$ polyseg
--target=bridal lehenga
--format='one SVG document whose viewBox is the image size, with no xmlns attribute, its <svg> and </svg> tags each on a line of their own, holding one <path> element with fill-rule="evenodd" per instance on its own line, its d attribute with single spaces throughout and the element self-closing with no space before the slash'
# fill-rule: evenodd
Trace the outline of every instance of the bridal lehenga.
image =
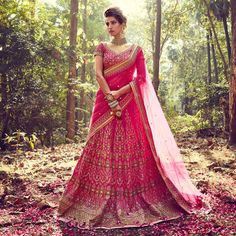
<svg viewBox="0 0 236 236">
<path fill-rule="evenodd" d="M 181 156 L 180 152 L 163 112 L 148 74 L 142 48 L 134 44 L 124 51 L 118 53 L 109 48 L 106 43 L 101 43 L 96 47 L 95 55 L 103 56 L 104 76 L 111 90 L 116 90 L 129 83 L 132 91 L 117 98 L 122 109 L 122 117 L 118 118 L 110 114 L 110 108 L 105 100 L 100 87 L 97 92 L 90 122 L 86 144 L 63 194 L 59 202 L 58 217 L 62 220 L 72 220 L 86 228 L 108 228 L 139 227 L 177 218 L 183 215 L 204 209 L 209 210 L 209 206 L 205 203 L 203 195 L 192 183 Z"/>
</svg>

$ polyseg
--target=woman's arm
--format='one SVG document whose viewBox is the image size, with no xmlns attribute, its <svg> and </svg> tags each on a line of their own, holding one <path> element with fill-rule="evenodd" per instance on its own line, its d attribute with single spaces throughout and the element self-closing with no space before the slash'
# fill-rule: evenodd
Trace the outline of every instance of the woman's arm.
<svg viewBox="0 0 236 236">
<path fill-rule="evenodd" d="M 124 94 L 129 93 L 131 90 L 130 84 L 128 84 L 122 87 L 118 90 L 118 95 L 120 96 Z"/>
<path fill-rule="evenodd" d="M 116 99 L 122 95 L 131 91 L 129 83 L 118 90 L 115 90 L 111 91 L 103 75 L 103 57 L 100 55 L 96 55 L 95 58 L 95 68 L 96 78 L 98 82 L 101 89 L 106 96 L 109 93 L 111 93 L 115 98 Z"/>
<path fill-rule="evenodd" d="M 105 96 L 106 95 L 109 93 L 110 93 L 110 89 L 103 75 L 103 57 L 100 55 L 96 55 L 95 58 L 95 71 L 96 79 L 101 89 Z"/>
<path fill-rule="evenodd" d="M 118 94 L 117 91 L 111 91 L 103 75 L 103 57 L 100 55 L 95 55 L 95 69 L 96 79 L 98 82 L 101 89 L 105 96 L 106 95 L 110 93 L 117 99 L 118 98 Z M 111 115 L 116 115 L 117 110 L 118 111 L 121 111 L 121 108 L 119 104 L 115 107 L 111 108 L 112 111 Z"/>
</svg>

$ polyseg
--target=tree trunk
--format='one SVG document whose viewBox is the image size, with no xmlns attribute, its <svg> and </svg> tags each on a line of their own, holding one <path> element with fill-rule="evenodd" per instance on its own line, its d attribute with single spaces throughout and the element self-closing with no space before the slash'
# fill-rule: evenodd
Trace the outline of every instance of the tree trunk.
<svg viewBox="0 0 236 236">
<path fill-rule="evenodd" d="M 6 71 L 4 71 L 2 70 L 0 74 L 0 89 L 1 93 L 0 108 L 0 125 L 1 129 L 0 146 L 1 149 L 5 151 L 6 147 L 4 140 L 8 131 L 9 117 L 10 119 L 9 113 L 9 109 L 7 109 L 8 101 L 8 80 Z M 3 53 L 6 49 L 7 40 L 5 34 L 3 34 L 1 39 L 1 43 L 0 46 L 2 47 Z"/>
<path fill-rule="evenodd" d="M 4 139 L 6 136 L 8 128 L 9 116 L 7 109 L 7 78 L 6 74 L 1 74 L 1 96 L 0 111 L 1 123 L 2 128 L 1 133 L 0 146 L 2 150 L 5 150 L 5 146 Z"/>
<path fill-rule="evenodd" d="M 66 132 L 67 130 L 66 138 L 70 140 L 74 140 L 75 130 L 75 91 L 76 85 L 75 87 L 76 81 L 76 46 L 77 28 L 77 24 L 78 4 L 78 0 L 71 0 L 70 17 L 70 41 L 69 62 L 69 73 L 68 84 L 67 101 L 66 122 Z"/>
<path fill-rule="evenodd" d="M 230 123 L 229 145 L 236 145 L 236 0 L 231 0 L 231 9 L 232 29 L 232 49 L 231 68 L 231 77 L 230 84 L 229 103 Z"/>
<path fill-rule="evenodd" d="M 208 3 L 207 4 L 206 0 L 203 0 L 207 9 L 207 15 L 212 29 L 216 42 L 217 47 L 221 56 L 222 61 L 224 66 L 224 74 L 226 79 L 228 80 L 228 64 L 226 62 L 225 58 L 221 49 L 221 48 L 218 38 L 213 22 L 210 14 Z"/>
<path fill-rule="evenodd" d="M 157 7 L 156 22 L 156 26 L 155 43 L 154 59 L 153 64 L 153 84 L 156 92 L 158 95 L 158 88 L 160 83 L 159 76 L 159 70 L 160 52 L 160 48 L 161 30 L 161 0 L 157 0 Z"/>
<path fill-rule="evenodd" d="M 216 58 L 215 49 L 214 43 L 212 35 L 212 30 L 210 30 L 210 37 L 211 45 L 212 55 L 214 68 L 215 78 L 215 83 L 218 83 L 219 78 L 218 73 L 218 66 Z"/>
<path fill-rule="evenodd" d="M 77 136 L 79 129 L 79 114 L 81 114 L 81 112 L 79 108 L 79 99 L 77 95 L 75 98 L 75 133 Z"/>
<path fill-rule="evenodd" d="M 207 84 L 210 84 L 211 82 L 211 60 L 210 45 L 210 37 L 208 33 L 207 36 L 207 48 L 208 62 L 208 71 Z"/>
<path fill-rule="evenodd" d="M 89 1 L 85 0 L 84 1 L 84 15 L 83 26 L 85 34 L 84 42 L 84 46 L 83 50 L 87 55 L 87 2 Z M 87 109 L 88 111 L 87 102 L 87 96 L 85 96 L 85 91 L 84 94 L 83 104 L 84 115 L 83 122 L 85 126 L 90 117 L 88 116 Z M 82 73 L 84 73 L 84 82 L 86 82 L 86 70 L 87 60 L 87 56 L 85 56 L 84 59 L 83 67 L 82 69 Z"/>
<path fill-rule="evenodd" d="M 155 41 L 155 21 L 153 19 L 153 10 L 155 7 L 155 2 L 153 1 L 150 2 L 148 2 L 146 10 L 147 10 L 148 18 L 148 19 L 151 23 L 150 33 L 151 37 L 151 42 L 152 52 L 152 56 L 154 60 Z"/>
<path fill-rule="evenodd" d="M 82 45 L 83 61 L 81 71 L 81 83 L 85 83 L 86 79 L 86 61 L 87 43 L 87 0 L 83 0 L 83 36 Z M 80 103 L 79 107 L 81 108 L 78 116 L 80 121 L 85 122 L 85 111 L 84 113 L 85 105 L 85 95 L 84 88 L 81 88 L 80 91 Z"/>
<path fill-rule="evenodd" d="M 223 17 L 223 22 L 224 28 L 226 39 L 227 48 L 228 56 L 229 63 L 230 63 L 231 53 L 230 39 L 228 31 L 227 20 L 226 16 Z"/>
<path fill-rule="evenodd" d="M 210 40 L 210 36 L 208 32 L 207 34 L 207 47 L 208 63 L 208 69 L 207 84 L 210 85 L 212 81 L 211 74 L 212 74 L 211 63 L 211 53 Z M 210 99 L 208 103 L 207 107 L 208 106 L 207 110 L 209 111 L 208 115 L 208 119 L 210 123 L 211 128 L 213 125 L 211 113 L 212 113 Z M 207 87 L 207 90 L 209 90 L 209 87 Z"/>
</svg>

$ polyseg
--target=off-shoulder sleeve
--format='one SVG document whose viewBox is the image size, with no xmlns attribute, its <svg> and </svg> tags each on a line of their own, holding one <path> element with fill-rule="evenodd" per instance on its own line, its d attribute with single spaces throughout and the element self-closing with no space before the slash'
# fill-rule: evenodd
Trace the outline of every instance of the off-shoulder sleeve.
<svg viewBox="0 0 236 236">
<path fill-rule="evenodd" d="M 139 50 L 137 54 L 136 61 L 136 71 L 137 73 L 135 77 L 134 78 L 135 81 L 140 85 L 146 81 L 147 71 L 145 59 L 143 51 L 141 47 L 139 47 Z"/>
<path fill-rule="evenodd" d="M 98 55 L 103 57 L 104 53 L 104 47 L 102 43 L 101 43 L 97 45 L 94 51 L 94 56 Z"/>
</svg>

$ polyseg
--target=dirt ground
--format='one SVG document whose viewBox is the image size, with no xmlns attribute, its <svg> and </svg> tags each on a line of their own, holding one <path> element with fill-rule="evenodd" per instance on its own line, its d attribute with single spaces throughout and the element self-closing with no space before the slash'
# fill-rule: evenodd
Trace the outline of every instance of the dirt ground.
<svg viewBox="0 0 236 236">
<path fill-rule="evenodd" d="M 200 215 L 192 215 L 184 216 L 176 220 L 161 223 L 151 226 L 140 228 L 131 229 L 93 230 L 89 231 L 75 228 L 71 226 L 60 223 L 56 220 L 56 211 L 59 197 L 61 196 L 67 180 L 69 179 L 80 155 L 84 144 L 67 144 L 58 146 L 51 148 L 38 149 L 34 151 L 0 152 L 0 235 L 8 236 L 29 235 L 55 236 L 64 235 L 112 235 L 116 236 L 121 235 L 132 236 L 143 235 L 141 236 L 162 235 L 195 235 L 236 235 L 235 221 L 236 217 L 236 209 L 235 202 L 236 190 L 235 186 L 236 148 L 227 146 L 227 140 L 222 137 L 199 137 L 199 135 L 191 133 L 176 136 L 176 140 L 179 147 L 193 183 L 209 198 L 212 209 L 211 213 Z"/>
</svg>

